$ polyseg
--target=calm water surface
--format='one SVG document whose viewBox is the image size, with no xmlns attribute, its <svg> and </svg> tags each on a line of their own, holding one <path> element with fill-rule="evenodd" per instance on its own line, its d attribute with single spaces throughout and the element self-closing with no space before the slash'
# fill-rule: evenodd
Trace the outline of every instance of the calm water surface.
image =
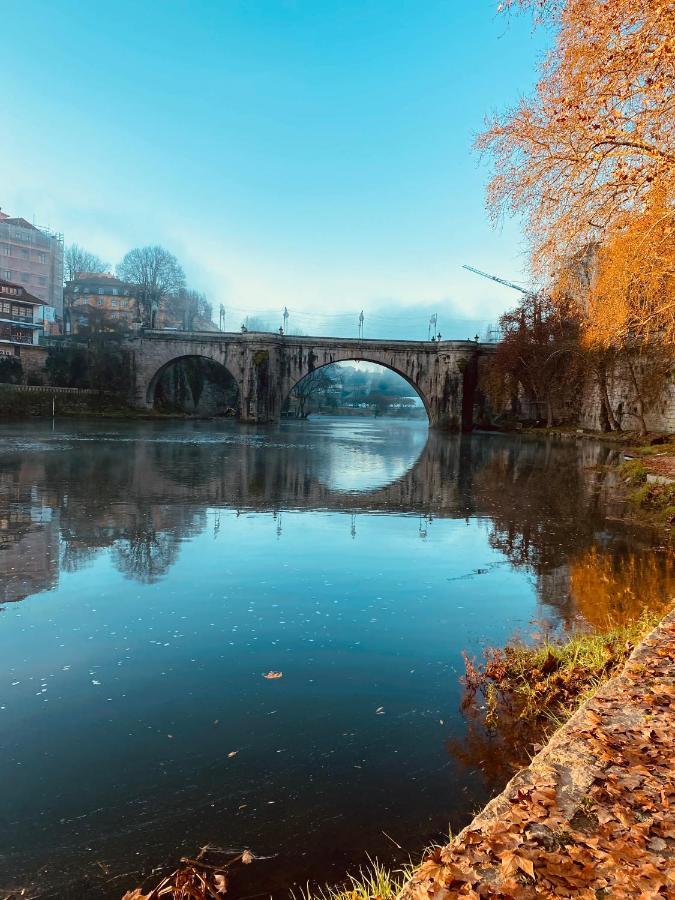
<svg viewBox="0 0 675 900">
<path fill-rule="evenodd" d="M 61 422 L 1 426 L 0 444 L 0 889 L 33 884 L 31 896 L 118 897 L 144 874 L 207 842 L 234 849 L 248 846 L 267 859 L 250 867 L 238 893 L 280 892 L 295 881 L 338 879 L 372 855 L 394 861 L 463 824 L 500 784 L 484 758 L 459 752 L 468 727 L 460 714 L 462 650 L 472 656 L 519 633 L 597 621 L 613 610 L 591 586 L 639 557 L 659 561 L 643 544 L 607 525 L 606 474 L 598 468 L 613 452 L 597 444 L 547 443 L 501 436 L 438 437 L 414 422 L 321 419 L 254 430 L 231 423 L 123 423 Z M 269 670 L 283 671 L 282 680 L 264 680 Z"/>
</svg>

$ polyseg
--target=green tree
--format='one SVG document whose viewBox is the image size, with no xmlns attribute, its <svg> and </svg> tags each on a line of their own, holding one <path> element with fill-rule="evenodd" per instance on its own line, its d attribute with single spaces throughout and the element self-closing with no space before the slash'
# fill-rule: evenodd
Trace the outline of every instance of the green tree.
<svg viewBox="0 0 675 900">
<path fill-rule="evenodd" d="M 51 385 L 62 387 L 69 387 L 84 388 L 89 387 L 87 354 L 85 346 L 69 345 L 50 346 L 45 364 L 45 368 Z"/>
<path fill-rule="evenodd" d="M 23 368 L 20 359 L 16 357 L 0 356 L 0 383 L 19 384 L 22 382 L 23 374 Z"/>
</svg>

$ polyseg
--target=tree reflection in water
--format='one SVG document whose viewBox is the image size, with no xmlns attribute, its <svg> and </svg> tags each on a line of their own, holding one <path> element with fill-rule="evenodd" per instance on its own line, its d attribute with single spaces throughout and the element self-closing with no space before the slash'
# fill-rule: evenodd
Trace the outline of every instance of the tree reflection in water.
<svg viewBox="0 0 675 900">
<path fill-rule="evenodd" d="M 628 626 L 647 612 L 660 616 L 670 608 L 675 591 L 675 552 L 667 549 L 649 552 L 636 552 L 623 545 L 612 554 L 604 553 L 594 545 L 569 562 L 569 594 L 577 627 L 601 631 L 619 626 Z M 475 704 L 473 691 L 467 687 L 462 705 L 467 723 L 467 731 L 461 740 L 451 739 L 446 744 L 448 753 L 466 768 L 480 767 L 494 793 L 501 790 L 507 779 L 528 762 L 537 748 L 536 742 L 543 739 L 540 723 L 521 720 L 517 715 L 511 715 L 507 707 L 500 705 L 497 723 L 491 727 L 486 726 L 486 706 Z"/>
<path fill-rule="evenodd" d="M 0 457 L 0 516 L 4 507 L 6 573 L 20 565 L 39 566 L 39 560 L 21 560 L 20 546 L 27 532 L 50 531 L 61 549 L 48 565 L 72 572 L 90 563 L 100 550 L 113 547 L 112 562 L 128 577 L 147 584 L 159 580 L 177 560 L 182 541 L 206 528 L 208 509 L 230 508 L 275 513 L 282 509 L 333 509 L 346 512 L 399 512 L 438 517 L 480 517 L 489 523 L 491 544 L 512 566 L 528 568 L 538 580 L 541 601 L 571 622 L 577 611 L 594 622 L 614 600 L 597 588 L 581 588 L 590 575 L 580 561 L 586 551 L 607 566 L 616 566 L 604 552 L 619 539 L 606 531 L 605 518 L 609 502 L 607 464 L 614 452 L 602 444 L 547 441 L 501 436 L 444 437 L 431 433 L 420 452 L 420 429 L 386 431 L 388 426 L 339 423 L 338 430 L 326 422 L 313 426 L 291 425 L 257 435 L 231 424 L 226 430 L 192 423 L 163 429 L 146 425 L 112 428 L 102 434 L 63 434 L 57 452 L 26 454 L 8 451 Z M 354 461 L 356 452 L 361 470 L 374 472 L 371 489 L 345 490 L 344 472 Z M 33 513 L 17 517 L 18 501 Z M 54 571 L 44 572 L 45 589 L 53 581 Z M 34 593 L 37 571 L 28 580 Z M 362 474 L 357 482 L 369 484 Z"/>
<path fill-rule="evenodd" d="M 625 547 L 613 555 L 601 553 L 596 545 L 570 562 L 570 588 L 576 611 L 591 627 L 604 628 L 609 622 L 622 625 L 638 618 L 646 610 L 665 613 L 675 595 L 675 554 L 665 549 L 660 552 L 638 553 Z"/>
<path fill-rule="evenodd" d="M 124 575 L 141 583 L 151 584 L 160 580 L 177 558 L 180 544 L 175 533 L 165 532 L 158 532 L 153 529 L 139 527 L 127 536 L 116 541 L 113 547 L 113 559 L 116 566 Z"/>
</svg>

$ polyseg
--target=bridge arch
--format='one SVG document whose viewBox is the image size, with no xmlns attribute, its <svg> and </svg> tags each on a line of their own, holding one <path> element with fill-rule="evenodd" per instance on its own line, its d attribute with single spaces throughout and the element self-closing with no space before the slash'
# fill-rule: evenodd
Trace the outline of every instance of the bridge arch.
<svg viewBox="0 0 675 900">
<path fill-rule="evenodd" d="M 379 359 L 374 355 L 345 356 L 337 358 L 315 365 L 310 361 L 304 373 L 295 378 L 290 385 L 284 386 L 284 396 L 282 400 L 282 408 L 286 405 L 291 395 L 300 384 L 314 373 L 338 365 L 353 362 L 359 363 L 363 362 L 394 373 L 409 385 L 422 402 L 428 422 L 431 423 L 432 414 L 429 400 L 421 386 L 415 381 L 411 375 L 397 366 Z"/>
<path fill-rule="evenodd" d="M 182 408 L 183 412 L 214 414 L 230 411 L 238 416 L 241 405 L 240 387 L 233 374 L 223 361 L 211 355 L 195 353 L 185 353 L 172 357 L 158 367 L 148 381 L 145 399 L 147 407 L 154 408 L 159 405 L 168 408 Z M 218 391 L 222 396 L 222 404 L 217 402 Z"/>
</svg>

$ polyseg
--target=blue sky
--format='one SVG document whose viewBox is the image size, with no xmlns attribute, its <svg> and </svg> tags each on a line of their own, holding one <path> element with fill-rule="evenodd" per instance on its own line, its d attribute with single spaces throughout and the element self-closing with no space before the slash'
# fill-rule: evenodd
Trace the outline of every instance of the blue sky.
<svg viewBox="0 0 675 900">
<path fill-rule="evenodd" d="M 228 309 L 226 323 L 236 327 L 247 311 L 279 318 L 285 304 L 305 333 L 356 331 L 351 312 L 366 310 L 366 333 L 390 331 L 392 336 L 425 337 L 429 312 L 437 311 L 443 337 L 461 337 L 514 302 L 518 294 L 461 270 L 465 262 L 519 281 L 527 277 L 524 247 L 516 222 L 493 230 L 483 206 L 488 171 L 471 146 L 487 114 L 510 106 L 533 86 L 546 39 L 525 17 L 508 22 L 496 12 L 497 0 L 247 0 L 85 3 L 68 0 L 2 0 L 4 137 L 0 145 L 0 207 L 51 227 L 115 264 L 129 247 L 161 242 L 179 257 L 191 283 Z"/>
</svg>

